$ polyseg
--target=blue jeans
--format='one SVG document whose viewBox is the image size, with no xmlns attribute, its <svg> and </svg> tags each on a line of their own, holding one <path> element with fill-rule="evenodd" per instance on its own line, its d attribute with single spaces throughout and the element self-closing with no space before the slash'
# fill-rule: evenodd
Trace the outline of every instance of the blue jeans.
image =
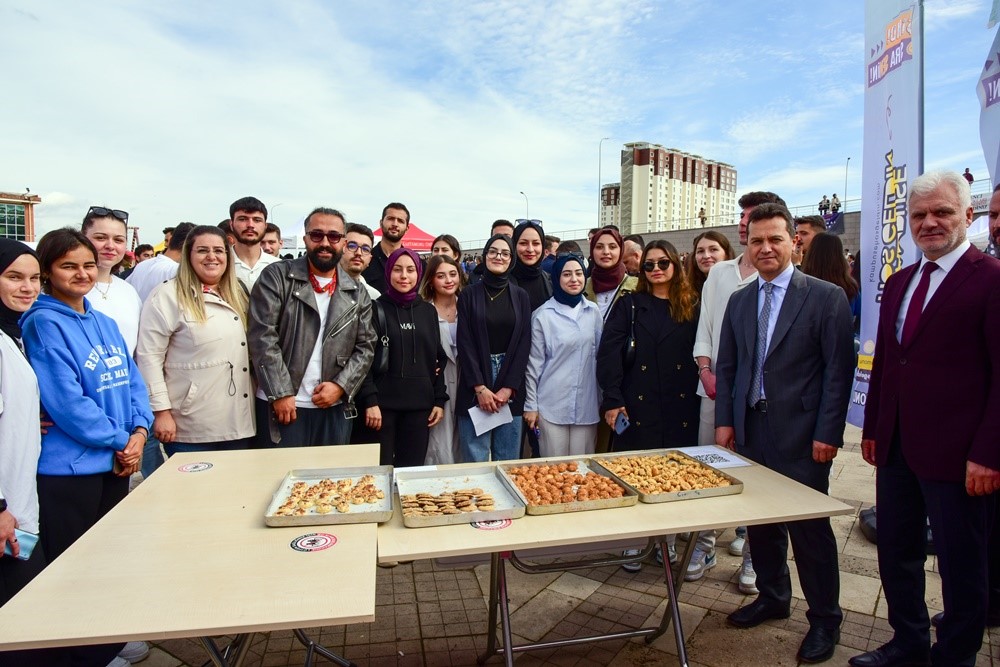
<svg viewBox="0 0 1000 667">
<path fill-rule="evenodd" d="M 160 442 L 150 432 L 144 446 L 143 451 L 141 467 L 141 472 L 143 479 L 147 479 L 164 461 L 163 455 L 160 448 Z"/>
<path fill-rule="evenodd" d="M 467 411 L 462 411 L 458 418 L 458 430 L 462 462 L 480 462 L 519 459 L 521 451 L 521 440 L 523 420 L 521 415 L 514 415 L 512 422 L 495 428 L 477 437 L 472 420 Z M 504 354 L 491 355 L 491 384 L 495 382 L 500 367 L 504 359 Z"/>
<path fill-rule="evenodd" d="M 185 443 L 177 442 L 164 444 L 164 449 L 169 457 L 177 453 L 200 452 L 235 450 L 250 449 L 253 443 L 253 438 L 246 438 L 230 441 L 195 443 Z"/>
</svg>

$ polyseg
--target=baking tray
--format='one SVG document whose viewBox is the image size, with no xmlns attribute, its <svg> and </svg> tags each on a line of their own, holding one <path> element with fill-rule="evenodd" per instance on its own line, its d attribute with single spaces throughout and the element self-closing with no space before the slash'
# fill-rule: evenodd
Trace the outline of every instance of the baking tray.
<svg viewBox="0 0 1000 667">
<path fill-rule="evenodd" d="M 481 511 L 465 512 L 461 514 L 423 517 L 402 515 L 401 505 L 396 504 L 405 527 L 416 528 L 518 518 L 525 515 L 525 504 L 519 497 L 512 493 L 494 465 L 454 468 L 449 466 L 440 468 L 431 466 L 406 470 L 395 470 L 395 486 L 400 496 L 421 493 L 440 494 L 444 492 L 468 488 L 480 488 L 494 497 L 495 510 L 487 512 Z"/>
<path fill-rule="evenodd" d="M 655 449 L 597 455 L 592 458 L 596 465 L 620 482 L 637 493 L 640 501 L 644 503 L 658 503 L 700 498 L 739 494 L 743 492 L 743 482 L 725 472 L 703 463 L 684 453 L 682 449 Z M 707 468 L 730 482 L 730 486 L 688 490 L 666 493 L 652 494 L 641 491 L 606 467 L 601 462 L 624 457 L 646 457 L 659 456 L 668 454 L 677 455 L 700 466 Z"/>
<path fill-rule="evenodd" d="M 512 463 L 507 463 L 497 466 L 512 491 L 526 507 L 526 513 L 530 515 L 544 515 L 632 506 L 637 503 L 638 497 L 636 490 L 623 483 L 603 467 L 591 465 L 590 459 L 585 458 L 577 459 L 528 459 Z M 563 463 L 577 463 L 577 474 L 584 474 L 591 472 L 610 478 L 623 487 L 624 496 L 617 498 L 577 501 L 547 505 L 535 505 L 529 504 L 526 497 L 517 486 L 512 476 L 508 471 L 513 468 L 531 466 L 557 465 Z"/>
<path fill-rule="evenodd" d="M 286 475 L 274 495 L 266 511 L 264 524 L 274 527 L 360 523 L 379 523 L 387 521 L 391 518 L 393 510 L 392 499 L 392 466 L 358 467 L 292 470 Z M 326 479 L 334 481 L 350 478 L 354 483 L 365 474 L 373 475 L 375 487 L 383 492 L 384 497 L 373 504 L 352 504 L 349 512 L 341 513 L 334 509 L 331 513 L 321 514 L 311 507 L 304 516 L 279 516 L 275 513 L 288 497 L 293 484 L 300 481 L 312 485 Z"/>
</svg>

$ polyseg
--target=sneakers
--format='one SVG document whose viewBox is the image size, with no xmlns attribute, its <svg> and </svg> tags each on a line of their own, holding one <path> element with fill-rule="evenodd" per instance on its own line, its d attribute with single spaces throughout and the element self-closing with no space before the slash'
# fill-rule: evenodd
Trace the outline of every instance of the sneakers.
<svg viewBox="0 0 1000 667">
<path fill-rule="evenodd" d="M 703 577 L 706 571 L 715 567 L 717 563 L 715 551 L 707 552 L 703 551 L 701 547 L 696 546 L 694 553 L 685 573 L 685 581 L 696 581 Z"/>
<path fill-rule="evenodd" d="M 110 663 L 108 663 L 107 667 L 130 667 L 131 663 L 127 660 L 117 655 Z"/>
<path fill-rule="evenodd" d="M 729 553 L 734 556 L 743 556 L 744 546 L 746 541 L 745 537 L 737 534 L 728 547 Z"/>
<path fill-rule="evenodd" d="M 641 571 L 641 562 L 633 562 L 629 563 L 625 563 L 621 566 L 624 571 L 631 573 L 636 573 Z M 632 557 L 637 556 L 643 551 L 640 549 L 625 549 L 622 555 L 625 557 Z"/>
<path fill-rule="evenodd" d="M 676 564 L 678 558 L 675 545 L 671 544 L 668 544 L 668 554 L 670 565 Z M 663 566 L 663 559 L 661 547 L 657 544 L 655 551 L 655 558 L 658 565 Z"/>
<path fill-rule="evenodd" d="M 743 561 L 739 572 L 738 587 L 741 593 L 748 595 L 758 594 L 759 592 L 756 586 L 756 574 L 753 567 L 749 549 L 745 549 L 743 553 Z"/>
<path fill-rule="evenodd" d="M 132 665 L 145 659 L 149 656 L 149 645 L 144 641 L 132 641 L 127 643 L 123 649 L 118 653 L 118 657 L 125 660 Z"/>
</svg>

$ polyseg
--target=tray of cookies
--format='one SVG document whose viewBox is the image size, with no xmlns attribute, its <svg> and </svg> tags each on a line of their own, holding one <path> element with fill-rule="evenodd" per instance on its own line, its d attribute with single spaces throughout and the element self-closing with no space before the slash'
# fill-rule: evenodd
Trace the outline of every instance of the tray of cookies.
<svg viewBox="0 0 1000 667">
<path fill-rule="evenodd" d="M 443 467 L 429 467 L 395 470 L 395 481 L 404 527 L 415 528 L 518 518 L 525 514 L 524 504 L 510 490 L 501 478 L 495 466 Z"/>
<path fill-rule="evenodd" d="M 274 495 L 265 513 L 265 524 L 274 527 L 382 522 L 390 520 L 393 511 L 392 500 L 392 466 L 359 467 L 292 470 L 285 476 Z"/>
<path fill-rule="evenodd" d="M 743 483 L 734 477 L 699 461 L 677 449 L 659 449 L 643 451 L 625 452 L 595 456 L 593 460 L 597 466 L 603 467 L 618 480 L 638 493 L 640 501 L 646 503 L 668 502 L 696 498 L 739 494 L 743 492 Z"/>
<path fill-rule="evenodd" d="M 574 460 L 533 460 L 509 464 L 501 464 L 499 468 L 505 479 L 526 506 L 526 513 L 530 515 L 541 515 L 631 506 L 636 504 L 638 497 L 636 491 L 622 484 L 603 468 L 591 464 L 589 459 L 582 458 Z"/>
</svg>

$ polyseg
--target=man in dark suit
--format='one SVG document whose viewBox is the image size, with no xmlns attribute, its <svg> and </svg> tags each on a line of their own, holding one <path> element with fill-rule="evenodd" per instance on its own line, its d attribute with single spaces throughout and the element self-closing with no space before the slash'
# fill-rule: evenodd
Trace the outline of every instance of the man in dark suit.
<svg viewBox="0 0 1000 667">
<path fill-rule="evenodd" d="M 922 255 L 915 263 L 890 276 L 884 288 L 864 422 L 862 452 L 868 462 L 877 466 L 878 546 L 879 568 L 894 637 L 885 646 L 850 659 L 852 666 L 881 667 L 892 665 L 975 665 L 987 617 L 987 542 L 1000 488 L 1000 262 L 984 255 L 967 241 L 966 230 L 973 218 L 969 185 L 955 172 L 932 172 L 916 177 L 910 187 L 908 207 L 911 236 Z M 941 577 L 945 613 L 937 633 L 937 642 L 930 648 L 929 618 L 924 599 L 926 534 L 925 516 L 930 519 Z"/>
<path fill-rule="evenodd" d="M 748 254 L 759 275 L 757 283 L 735 293 L 729 302 L 723 324 L 717 368 L 716 442 L 820 492 L 827 493 L 832 462 L 842 444 L 854 363 L 851 312 L 843 289 L 801 273 L 790 264 L 795 233 L 788 209 L 778 204 L 761 204 L 749 216 Z M 790 610 L 791 585 L 787 559 L 787 544 L 790 536 L 808 609 L 809 630 L 798 651 L 798 660 L 811 663 L 829 660 L 840 637 L 839 574 L 837 544 L 828 518 L 748 527 L 760 594 L 755 601 L 728 616 L 730 624 L 748 629 L 772 618 L 788 618 Z"/>
</svg>

